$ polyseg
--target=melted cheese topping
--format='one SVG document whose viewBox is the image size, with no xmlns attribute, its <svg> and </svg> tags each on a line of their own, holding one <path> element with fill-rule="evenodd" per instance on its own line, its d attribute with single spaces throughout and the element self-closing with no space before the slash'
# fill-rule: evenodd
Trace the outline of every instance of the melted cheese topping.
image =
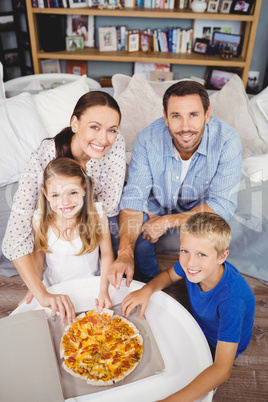
<svg viewBox="0 0 268 402">
<path fill-rule="evenodd" d="M 118 316 L 112 317 L 106 313 L 98 314 L 95 310 L 91 310 L 86 316 L 79 319 L 68 329 L 67 333 L 63 335 L 62 344 L 64 351 L 65 364 L 69 369 L 85 378 L 96 380 L 109 381 L 122 376 L 122 380 L 127 375 L 140 360 L 143 352 L 142 339 L 133 326 Z"/>
</svg>

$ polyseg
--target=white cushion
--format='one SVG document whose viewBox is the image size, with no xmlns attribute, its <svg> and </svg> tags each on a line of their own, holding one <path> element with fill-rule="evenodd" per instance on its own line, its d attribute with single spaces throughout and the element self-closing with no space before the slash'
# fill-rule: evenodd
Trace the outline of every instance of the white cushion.
<svg viewBox="0 0 268 402">
<path fill-rule="evenodd" d="M 64 128 L 70 125 L 70 120 L 75 106 L 79 98 L 89 90 L 87 82 L 87 78 L 85 75 L 77 80 L 53 89 L 43 91 L 38 94 L 32 96 L 35 105 L 38 111 L 40 117 L 49 136 L 52 137 L 58 133 Z"/>
<path fill-rule="evenodd" d="M 236 129 L 240 137 L 243 149 L 242 157 L 245 158 L 252 155 L 262 154 L 268 152 L 268 146 L 260 137 L 256 123 L 250 107 L 249 99 L 245 91 L 243 83 L 239 76 L 234 75 L 229 82 L 225 84 L 223 88 L 210 96 L 211 108 L 211 114 L 215 116 L 219 117 Z"/>
<path fill-rule="evenodd" d="M 260 137 L 268 144 L 268 87 L 266 87 L 263 91 L 258 94 L 250 99 L 250 106 L 253 114 L 257 123 L 258 128 Z"/>
<path fill-rule="evenodd" d="M 1 62 L 0 63 L 0 99 L 4 99 L 6 98 L 5 93 L 5 88 L 3 80 L 3 66 Z"/>
<path fill-rule="evenodd" d="M 43 138 L 47 136 L 46 132 L 38 115 L 30 94 L 26 92 L 18 96 L 0 101 L 1 140 L 0 155 L 0 186 L 1 186 L 18 181 L 20 175 L 32 151 L 34 151 L 40 144 Z"/>
<path fill-rule="evenodd" d="M 153 121 L 163 115 L 162 99 L 165 92 L 168 87 L 177 81 L 171 81 L 159 82 L 147 81 L 140 75 L 134 75 L 130 77 L 121 74 L 117 74 L 112 77 L 112 82 L 114 89 L 114 96 L 120 106 L 122 114 L 121 130 L 126 140 L 127 164 L 129 162 L 133 145 L 139 132 Z M 268 153 L 268 146 L 259 136 L 255 120 L 251 111 L 248 98 L 244 88 L 243 83 L 239 76 L 235 75 L 223 88 L 210 96 L 211 108 L 211 114 L 215 116 L 219 117 L 236 129 L 241 139 L 243 150 L 243 158 L 256 154 Z"/>
<path fill-rule="evenodd" d="M 243 173 L 250 178 L 251 181 L 255 183 L 260 183 L 260 182 L 268 180 L 268 154 L 262 154 L 264 155 L 259 155 L 253 156 L 246 158 L 243 162 Z"/>
</svg>

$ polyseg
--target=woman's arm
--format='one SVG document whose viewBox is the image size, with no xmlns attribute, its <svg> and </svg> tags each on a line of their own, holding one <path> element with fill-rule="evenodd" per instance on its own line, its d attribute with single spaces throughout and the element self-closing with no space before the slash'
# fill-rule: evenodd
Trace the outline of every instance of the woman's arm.
<svg viewBox="0 0 268 402">
<path fill-rule="evenodd" d="M 234 343 L 218 341 L 216 350 L 215 359 L 214 363 L 206 369 L 199 374 L 191 383 L 179 391 L 168 397 L 162 400 L 162 402 L 191 402 L 205 395 L 209 392 L 213 390 L 224 382 L 230 377 L 233 365 L 237 350 L 238 344 Z"/>
<path fill-rule="evenodd" d="M 99 311 L 101 312 L 103 308 L 109 308 L 112 304 L 110 299 L 108 290 L 109 288 L 109 283 L 107 275 L 108 270 L 110 266 L 114 260 L 114 254 L 113 252 L 111 238 L 107 216 L 104 213 L 102 218 L 103 230 L 103 237 L 100 243 L 100 248 L 101 260 L 100 269 L 101 273 L 100 282 L 100 289 L 98 298 L 96 301 L 96 305 Z"/>
</svg>

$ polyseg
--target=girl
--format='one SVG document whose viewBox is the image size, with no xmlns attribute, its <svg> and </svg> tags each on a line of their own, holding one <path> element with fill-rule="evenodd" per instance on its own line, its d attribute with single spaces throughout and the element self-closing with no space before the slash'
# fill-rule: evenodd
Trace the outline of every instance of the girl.
<svg viewBox="0 0 268 402">
<path fill-rule="evenodd" d="M 73 305 L 68 296 L 51 294 L 46 289 L 42 281 L 44 262 L 45 258 L 47 267 L 44 273 L 44 282 L 50 286 L 60 282 L 77 278 L 84 278 L 94 275 L 99 275 L 99 250 L 101 255 L 100 269 L 101 273 L 101 280 L 99 296 L 95 303 L 99 309 L 111 307 L 111 302 L 108 292 L 109 283 L 106 276 L 106 271 L 114 259 L 107 218 L 102 209 L 101 203 L 94 203 L 92 196 L 92 181 L 85 173 L 82 167 L 72 159 L 66 158 L 57 158 L 50 162 L 44 172 L 42 189 L 39 204 L 40 209 L 33 214 L 33 226 L 35 237 L 35 245 L 32 260 L 36 270 L 23 278 L 29 290 L 37 299 L 42 306 L 50 306 L 52 310 L 52 317 L 59 310 L 63 324 L 66 315 L 69 323 L 76 317 Z M 28 292 L 26 299 L 28 303 L 31 299 L 32 295 Z"/>
<path fill-rule="evenodd" d="M 18 272 L 26 282 L 31 281 L 32 272 L 35 270 L 31 255 L 33 250 L 34 240 L 32 228 L 32 218 L 39 196 L 44 170 L 49 162 L 56 157 L 67 157 L 75 160 L 94 181 L 94 197 L 103 204 L 104 209 L 109 221 L 114 249 L 116 250 L 118 241 L 117 224 L 119 205 L 125 177 L 125 149 L 123 136 L 118 130 L 121 117 L 120 109 L 115 99 L 107 93 L 100 91 L 92 91 L 83 95 L 78 101 L 71 116 L 70 125 L 64 129 L 53 138 L 44 140 L 40 146 L 31 156 L 21 176 L 18 190 L 15 196 L 3 243 L 3 254 L 13 262 Z M 50 303 L 43 306 L 49 307 Z M 57 308 L 61 308 L 60 302 Z M 115 233 L 113 236 L 112 229 Z"/>
</svg>

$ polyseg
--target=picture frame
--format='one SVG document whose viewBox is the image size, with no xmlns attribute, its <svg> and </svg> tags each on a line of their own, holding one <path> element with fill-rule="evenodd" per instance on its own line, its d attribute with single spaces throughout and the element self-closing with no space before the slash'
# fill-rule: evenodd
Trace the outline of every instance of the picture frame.
<svg viewBox="0 0 268 402">
<path fill-rule="evenodd" d="M 209 67 L 206 73 L 206 82 L 205 86 L 207 89 L 220 90 L 234 75 L 238 75 L 241 76 L 241 69 L 237 68 L 227 69 L 229 68 L 213 67 Z"/>
<path fill-rule="evenodd" d="M 150 73 L 150 81 L 159 82 L 169 81 L 173 80 L 173 77 L 174 73 L 170 71 L 166 71 L 156 70 Z"/>
<path fill-rule="evenodd" d="M 151 51 L 151 35 L 146 33 L 140 33 L 140 50 L 145 53 L 150 53 Z"/>
<path fill-rule="evenodd" d="M 60 64 L 59 60 L 57 59 L 49 59 L 45 60 L 41 60 L 41 69 L 42 73 L 61 73 Z"/>
<path fill-rule="evenodd" d="M 208 52 L 208 48 L 210 43 L 209 39 L 203 38 L 196 38 L 194 45 L 193 50 L 194 53 L 205 54 L 209 53 Z"/>
<path fill-rule="evenodd" d="M 110 27 L 100 27 L 98 28 L 99 42 L 99 51 L 116 51 L 117 49 L 117 37 L 116 28 L 114 27 L 108 26 Z"/>
<path fill-rule="evenodd" d="M 127 48 L 128 52 L 134 52 L 139 51 L 140 47 L 140 33 L 138 32 L 134 32 L 136 33 L 128 33 L 128 44 Z"/>
<path fill-rule="evenodd" d="M 216 13 L 218 12 L 219 2 L 220 1 L 211 1 L 211 0 L 208 2 L 207 11 L 208 12 L 212 13 Z"/>
<path fill-rule="evenodd" d="M 231 0 L 223 0 L 220 6 L 220 13 L 224 13 L 229 14 L 230 12 L 233 1 Z"/>
<path fill-rule="evenodd" d="M 83 36 L 84 40 L 84 47 L 88 47 L 91 48 L 95 46 L 95 34 L 94 36 L 95 28 L 95 20 L 93 15 L 67 15 L 66 34 L 66 36 Z"/>
<path fill-rule="evenodd" d="M 87 75 L 87 61 L 73 60 L 67 60 L 66 65 L 66 71 L 68 74 L 79 75 Z"/>
<path fill-rule="evenodd" d="M 17 66 L 19 65 L 19 54 L 17 50 L 6 50 L 3 56 L 4 62 L 6 67 Z"/>
<path fill-rule="evenodd" d="M 224 49 L 226 47 L 230 47 L 228 48 L 232 50 L 232 55 L 235 56 L 239 56 L 241 52 L 242 42 L 242 35 L 234 34 L 230 34 L 222 32 L 214 32 L 213 37 L 213 42 L 216 46 L 216 52 L 217 54 L 221 53 Z"/>
<path fill-rule="evenodd" d="M 249 0 L 241 1 L 243 0 L 236 1 L 238 0 L 233 0 L 232 3 L 230 13 L 233 14 L 242 14 L 246 15 L 250 14 L 250 12 L 254 3 L 254 0 Z"/>
<path fill-rule="evenodd" d="M 69 7 L 72 8 L 84 8 L 88 7 L 88 0 L 69 0 Z"/>
<path fill-rule="evenodd" d="M 81 36 L 67 36 L 66 39 L 66 50 L 69 51 L 73 51 L 80 50 L 84 49 L 84 38 Z"/>
<path fill-rule="evenodd" d="M 5 31 L 14 29 L 15 26 L 14 21 L 14 16 L 12 15 L 0 15 L 0 31 Z"/>
</svg>

